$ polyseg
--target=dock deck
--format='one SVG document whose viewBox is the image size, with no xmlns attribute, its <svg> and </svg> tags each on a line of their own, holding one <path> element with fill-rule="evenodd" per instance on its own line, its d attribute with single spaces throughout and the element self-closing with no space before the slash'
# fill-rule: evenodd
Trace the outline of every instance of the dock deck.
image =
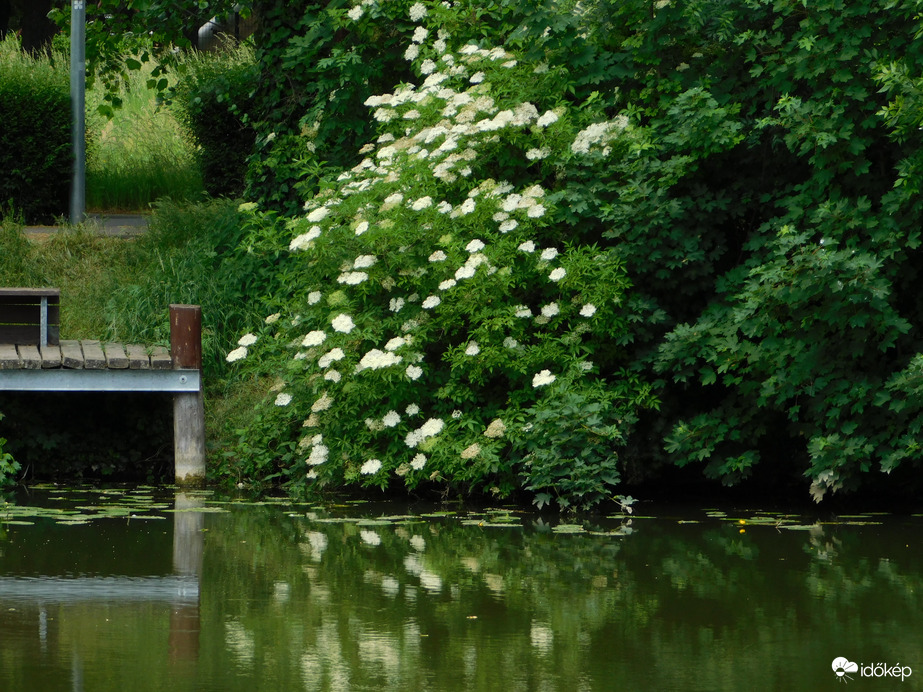
<svg viewBox="0 0 923 692">
<path fill-rule="evenodd" d="M 106 343 L 95 340 L 62 340 L 59 345 L 0 344 L 0 391 L 148 391 L 181 392 L 199 391 L 200 371 L 193 369 L 174 369 L 173 361 L 166 347 L 149 347 L 132 344 Z"/>
</svg>

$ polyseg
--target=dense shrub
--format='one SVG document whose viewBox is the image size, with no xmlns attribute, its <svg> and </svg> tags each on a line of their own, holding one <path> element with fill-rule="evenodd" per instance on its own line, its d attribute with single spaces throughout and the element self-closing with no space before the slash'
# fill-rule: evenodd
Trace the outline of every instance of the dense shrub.
<svg viewBox="0 0 923 692">
<path fill-rule="evenodd" d="M 620 346 L 630 339 L 627 269 L 610 246 L 563 237 L 555 220 L 564 201 L 554 195 L 555 173 L 568 165 L 598 177 L 611 148 L 626 153 L 634 140 L 623 118 L 607 123 L 601 136 L 587 129 L 589 114 L 553 104 L 565 74 L 544 64 L 519 59 L 504 49 L 467 43 L 450 52 L 445 35 L 420 24 L 405 56 L 421 75 L 413 82 L 365 101 L 383 134 L 359 153 L 367 157 L 306 205 L 306 215 L 287 221 L 280 239 L 274 215 L 253 217 L 255 250 L 268 252 L 283 238 L 293 258 L 282 268 L 284 293 L 275 295 L 260 334 L 246 334 L 228 360 L 253 356 L 254 365 L 278 378 L 276 390 L 261 411 L 239 455 L 250 477 L 283 476 L 292 486 L 424 484 L 463 492 L 475 488 L 504 497 L 525 487 L 540 505 L 553 502 L 563 507 L 591 507 L 612 496 L 620 475 L 619 456 L 641 408 L 657 405 L 648 385 L 628 371 L 627 351 Z M 428 13 L 416 6 L 410 12 L 419 21 Z M 435 60 L 448 67 L 435 73 Z"/>
<path fill-rule="evenodd" d="M 68 75 L 60 55 L 52 59 L 48 55 L 33 57 L 23 54 L 14 36 L 0 42 L 0 153 L 0 203 L 13 205 L 30 223 L 51 222 L 55 216 L 66 215 L 68 208 L 68 196 L 72 177 L 71 120 Z"/>
<path fill-rule="evenodd" d="M 189 53 L 178 66 L 179 77 L 174 96 L 182 124 L 197 148 L 197 158 L 206 191 L 213 196 L 238 196 L 243 192 L 248 158 L 252 153 L 256 135 L 251 118 L 257 74 L 251 51 L 245 47 L 229 48 L 216 54 L 204 53 Z"/>
<path fill-rule="evenodd" d="M 702 465 L 705 475 L 731 485 L 760 474 L 801 480 L 815 499 L 885 478 L 903 485 L 920 463 L 923 428 L 920 275 L 921 179 L 919 18 L 913 3 L 774 2 L 630 1 L 572 7 L 501 3 L 474 14 L 461 4 L 368 5 L 328 10 L 318 24 L 367 41 L 407 19 L 379 28 L 382 13 L 406 13 L 418 25 L 397 51 L 413 64 L 414 77 L 367 101 L 380 138 L 358 151 L 369 158 L 338 176 L 328 176 L 301 216 L 282 224 L 258 216 L 250 245 L 258 252 L 279 251 L 283 228 L 298 263 L 285 269 L 287 292 L 266 304 L 271 323 L 245 338 L 232 359 L 249 349 L 255 370 L 279 379 L 245 446 L 255 477 L 284 474 L 295 483 L 458 483 L 509 491 L 521 482 L 540 502 L 557 495 L 562 504 L 591 505 L 612 489 L 627 456 L 637 461 L 632 475 L 657 480 L 668 463 Z M 507 198 L 540 188 L 542 213 L 525 219 Z M 558 311 L 527 331 L 515 316 L 553 303 Z M 328 84 L 351 73 L 352 58 L 324 61 Z M 521 247 L 559 251 L 532 266 Z M 592 318 L 579 328 L 580 301 L 593 305 Z M 483 438 L 496 419 L 502 421 L 503 438 Z M 585 376 L 573 369 L 586 360 L 593 364 Z M 482 37 L 506 36 L 503 49 Z M 524 349 L 512 357 L 504 340 Z"/>
</svg>

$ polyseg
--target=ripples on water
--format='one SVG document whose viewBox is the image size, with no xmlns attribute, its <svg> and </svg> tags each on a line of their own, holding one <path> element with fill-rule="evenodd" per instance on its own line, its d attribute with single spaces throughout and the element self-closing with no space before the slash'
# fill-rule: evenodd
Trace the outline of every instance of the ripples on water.
<svg viewBox="0 0 923 692">
<path fill-rule="evenodd" d="M 919 625 L 923 587 L 919 537 L 923 517 L 878 515 L 816 517 L 684 508 L 649 511 L 646 517 L 614 517 L 567 523 L 509 508 L 467 513 L 360 503 L 330 506 L 222 501 L 207 493 L 172 497 L 144 488 L 131 491 L 37 490 L 26 500 L 0 507 L 0 686 L 3 692 L 110 691 L 491 690 L 816 690 L 840 682 L 830 665 L 834 659 L 908 666 L 917 673 L 906 681 L 855 679 L 864 689 L 914 688 L 923 677 L 923 629 Z"/>
</svg>

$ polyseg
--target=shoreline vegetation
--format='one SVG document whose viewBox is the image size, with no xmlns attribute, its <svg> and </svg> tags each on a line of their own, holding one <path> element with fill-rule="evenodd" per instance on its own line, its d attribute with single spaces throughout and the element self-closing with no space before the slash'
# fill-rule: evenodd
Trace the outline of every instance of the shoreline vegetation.
<svg viewBox="0 0 923 692">
<path fill-rule="evenodd" d="M 134 239 L 102 238 L 82 226 L 33 242 L 23 235 L 15 204 L 2 208 L 0 274 L 9 285 L 58 285 L 62 290 L 62 332 L 70 336 L 165 344 L 167 304 L 180 301 L 202 305 L 210 478 L 225 485 L 304 494 L 346 491 L 446 498 L 477 497 L 565 510 L 630 509 L 634 498 L 694 494 L 822 503 L 914 502 L 923 481 L 923 302 L 919 301 L 923 166 L 915 9 L 901 2 L 886 10 L 869 1 L 805 11 L 796 3 L 593 3 L 572 8 L 527 3 L 472 18 L 464 6 L 399 0 L 318 11 L 260 0 L 264 15 L 254 48 L 194 59 L 175 51 L 169 80 L 135 54 L 114 119 L 91 118 L 91 208 L 151 210 L 150 229 Z M 111 87 L 100 79 L 91 102 L 107 111 Z M 43 438 L 33 448 L 67 455 L 63 442 Z M 26 460 L 22 438 L 0 443 Z M 116 468 L 89 457 L 84 467 Z"/>
</svg>

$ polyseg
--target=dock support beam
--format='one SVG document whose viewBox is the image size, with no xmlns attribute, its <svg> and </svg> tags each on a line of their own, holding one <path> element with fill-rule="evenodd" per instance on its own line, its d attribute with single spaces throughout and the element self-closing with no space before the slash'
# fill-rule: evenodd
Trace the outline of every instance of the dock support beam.
<svg viewBox="0 0 923 692">
<path fill-rule="evenodd" d="M 178 486 L 191 487 L 203 485 L 205 478 L 205 441 L 203 393 L 200 385 L 198 392 L 174 393 L 174 435 L 175 479 Z M 171 353 L 174 369 L 188 369 L 201 370 L 202 364 L 201 335 L 201 306 L 170 304 Z"/>
</svg>

